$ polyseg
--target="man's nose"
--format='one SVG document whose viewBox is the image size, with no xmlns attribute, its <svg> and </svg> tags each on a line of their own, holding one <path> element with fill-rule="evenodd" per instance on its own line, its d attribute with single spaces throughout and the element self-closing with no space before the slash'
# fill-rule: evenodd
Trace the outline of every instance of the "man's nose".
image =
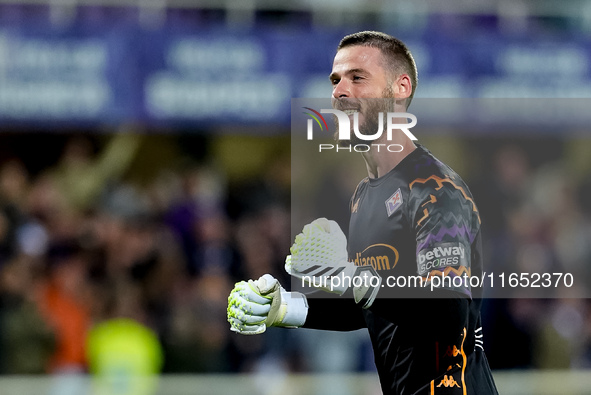
<svg viewBox="0 0 591 395">
<path fill-rule="evenodd" d="M 350 84 L 343 80 L 342 80 L 338 82 L 338 83 L 333 89 L 333 97 L 336 98 L 346 98 L 351 96 L 350 88 Z"/>
</svg>

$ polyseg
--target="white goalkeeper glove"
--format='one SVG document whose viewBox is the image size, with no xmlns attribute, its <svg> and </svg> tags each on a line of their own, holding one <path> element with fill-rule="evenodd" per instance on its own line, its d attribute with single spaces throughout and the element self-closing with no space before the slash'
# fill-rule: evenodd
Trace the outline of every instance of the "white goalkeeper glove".
<svg viewBox="0 0 591 395">
<path fill-rule="evenodd" d="M 290 249 L 291 254 L 286 257 L 285 270 L 291 275 L 299 279 L 304 283 L 316 289 L 342 295 L 347 289 L 352 288 L 354 300 L 364 308 L 369 308 L 373 303 L 381 286 L 382 279 L 372 266 L 357 266 L 348 260 L 346 237 L 336 222 L 325 218 L 319 218 L 304 227 L 302 232 L 296 236 L 295 242 Z"/>
<path fill-rule="evenodd" d="M 308 307 L 306 297 L 298 292 L 287 292 L 272 275 L 266 274 L 256 280 L 243 281 L 236 283 L 228 298 L 227 316 L 232 331 L 247 335 L 259 334 L 265 332 L 266 328 L 272 326 L 294 328 L 302 326 L 306 319 Z"/>
</svg>

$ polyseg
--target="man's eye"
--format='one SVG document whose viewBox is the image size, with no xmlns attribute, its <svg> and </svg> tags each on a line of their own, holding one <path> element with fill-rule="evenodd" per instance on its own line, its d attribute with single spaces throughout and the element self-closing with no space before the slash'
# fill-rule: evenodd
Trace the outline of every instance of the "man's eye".
<svg viewBox="0 0 591 395">
<path fill-rule="evenodd" d="M 359 80 L 363 78 L 359 76 L 353 76 L 352 80 L 353 78 L 354 82 L 355 80 Z"/>
<path fill-rule="evenodd" d="M 331 84 L 333 85 L 337 85 L 339 82 L 339 80 L 337 79 L 333 79 L 332 81 L 331 79 Z"/>
</svg>

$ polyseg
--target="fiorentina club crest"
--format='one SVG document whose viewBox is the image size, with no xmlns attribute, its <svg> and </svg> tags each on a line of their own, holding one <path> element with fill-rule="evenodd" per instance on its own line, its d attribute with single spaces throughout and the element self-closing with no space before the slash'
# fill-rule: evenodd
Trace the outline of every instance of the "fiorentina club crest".
<svg viewBox="0 0 591 395">
<path fill-rule="evenodd" d="M 388 199 L 387 199 L 385 203 L 386 205 L 388 216 L 389 217 L 402 205 L 403 201 L 402 194 L 400 188 Z"/>
</svg>

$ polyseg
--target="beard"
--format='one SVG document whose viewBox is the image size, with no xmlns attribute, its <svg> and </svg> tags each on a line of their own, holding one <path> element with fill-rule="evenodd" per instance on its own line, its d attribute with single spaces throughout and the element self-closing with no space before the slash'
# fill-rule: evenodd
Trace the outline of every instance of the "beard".
<svg viewBox="0 0 591 395">
<path fill-rule="evenodd" d="M 383 112 L 382 123 L 382 131 L 385 129 L 386 113 L 395 111 L 395 105 L 394 92 L 389 85 L 382 93 L 382 98 L 377 98 L 359 99 L 358 101 L 360 108 L 358 112 L 362 113 L 364 118 L 362 121 L 359 121 L 358 130 L 361 135 L 375 135 L 380 126 L 379 121 L 380 121 L 379 114 Z M 335 139 L 340 147 L 346 148 L 358 144 L 371 144 L 371 141 L 359 139 L 353 129 L 354 127 L 354 119 L 351 119 L 351 127 L 350 140 L 338 140 L 338 132 L 335 132 Z"/>
</svg>

